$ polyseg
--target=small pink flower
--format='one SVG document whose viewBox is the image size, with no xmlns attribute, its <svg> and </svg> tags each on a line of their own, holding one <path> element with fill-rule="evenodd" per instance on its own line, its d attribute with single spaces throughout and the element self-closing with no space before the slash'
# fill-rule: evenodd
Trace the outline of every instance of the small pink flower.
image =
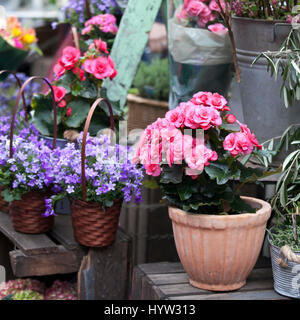
<svg viewBox="0 0 300 320">
<path fill-rule="evenodd" d="M 53 70 L 54 73 L 56 77 L 55 76 L 55 80 L 57 80 L 62 76 L 64 75 L 66 70 L 65 69 L 60 63 L 58 63 L 54 65 Z"/>
<path fill-rule="evenodd" d="M 180 108 L 178 107 L 174 109 L 167 112 L 165 116 L 168 121 L 173 124 L 177 128 L 181 127 L 184 121 L 184 116 Z"/>
<path fill-rule="evenodd" d="M 67 115 L 68 117 L 71 116 L 72 112 L 72 110 L 69 106 L 67 109 Z"/>
<path fill-rule="evenodd" d="M 67 70 L 68 70 L 72 69 L 79 59 L 80 57 L 80 51 L 74 47 L 68 46 L 63 49 L 63 54 L 60 60 L 60 64 Z"/>
<path fill-rule="evenodd" d="M 59 102 L 65 97 L 66 93 L 66 89 L 63 87 L 52 86 L 53 88 L 55 101 L 58 102 Z"/>
<path fill-rule="evenodd" d="M 209 104 L 213 107 L 218 110 L 223 111 L 225 106 L 227 105 L 227 100 L 222 96 L 217 93 L 211 94 Z"/>
<path fill-rule="evenodd" d="M 203 3 L 199 1 L 195 0 L 193 0 L 188 3 L 186 10 L 189 16 L 194 17 L 198 17 L 201 13 L 207 6 Z"/>
<path fill-rule="evenodd" d="M 231 114 L 228 114 L 226 117 L 226 119 L 227 123 L 231 124 L 235 123 L 237 119 L 236 119 L 235 115 Z"/>
<path fill-rule="evenodd" d="M 208 30 L 210 30 L 210 31 L 219 35 L 224 35 L 228 33 L 228 29 L 223 26 L 223 24 L 219 23 L 215 23 L 217 24 L 213 24 L 208 26 Z"/>
<path fill-rule="evenodd" d="M 148 175 L 155 176 L 159 176 L 161 173 L 161 169 L 160 165 L 156 164 L 146 164 L 145 167 L 146 172 Z"/>
<path fill-rule="evenodd" d="M 96 48 L 101 52 L 107 53 L 108 55 L 107 44 L 104 40 L 103 42 L 99 37 L 99 39 L 94 41 Z"/>
</svg>

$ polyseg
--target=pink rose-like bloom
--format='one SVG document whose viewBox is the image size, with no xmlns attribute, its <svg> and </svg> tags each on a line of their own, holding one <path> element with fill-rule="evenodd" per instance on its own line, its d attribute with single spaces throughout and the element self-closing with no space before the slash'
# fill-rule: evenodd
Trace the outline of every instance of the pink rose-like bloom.
<svg viewBox="0 0 300 320">
<path fill-rule="evenodd" d="M 207 6 L 203 3 L 199 1 L 195 0 L 193 0 L 188 3 L 186 10 L 189 16 L 194 17 L 198 17 L 201 13 Z"/>
<path fill-rule="evenodd" d="M 251 142 L 254 145 L 260 149 L 262 149 L 262 147 L 258 142 L 255 136 L 245 124 L 241 124 L 239 121 L 238 123 L 240 126 L 242 131 L 247 137 Z"/>
<path fill-rule="evenodd" d="M 56 81 L 58 79 L 65 74 L 66 69 L 59 63 L 58 63 L 54 65 L 53 70 L 54 73 L 56 77 L 55 78 Z"/>
<path fill-rule="evenodd" d="M 59 102 L 65 97 L 66 93 L 66 89 L 63 87 L 52 86 L 53 88 L 55 101 L 58 102 Z"/>
<path fill-rule="evenodd" d="M 108 78 L 112 79 L 117 75 L 117 71 L 114 69 L 114 65 L 113 60 L 109 57 L 99 57 L 95 59 L 88 59 L 83 63 L 83 67 L 86 72 L 93 74 L 95 78 L 99 79 L 103 79 Z"/>
<path fill-rule="evenodd" d="M 79 50 L 74 47 L 68 46 L 64 48 L 62 57 L 61 58 L 59 62 L 66 70 L 69 70 L 73 68 L 74 66 L 78 61 L 80 57 L 80 50 Z"/>
<path fill-rule="evenodd" d="M 236 156 L 239 152 L 240 151 L 236 151 L 236 145 L 237 147 L 235 133 L 229 133 L 231 134 L 227 135 L 223 143 L 223 146 L 224 150 L 230 151 L 230 153 L 234 156 Z"/>
<path fill-rule="evenodd" d="M 191 100 L 191 102 L 197 105 L 201 105 L 208 106 L 210 105 L 211 97 L 212 97 L 212 93 L 210 92 L 201 92 L 203 91 L 196 93 Z"/>
<path fill-rule="evenodd" d="M 184 115 L 180 107 L 176 107 L 176 108 L 167 112 L 165 117 L 170 123 L 174 124 L 175 127 L 178 128 L 182 126 L 184 122 Z"/>
<path fill-rule="evenodd" d="M 210 30 L 210 31 L 219 35 L 224 35 L 228 33 L 228 29 L 223 26 L 223 24 L 219 23 L 215 23 L 217 24 L 213 24 L 209 26 L 208 25 L 208 30 Z"/>
<path fill-rule="evenodd" d="M 107 33 L 111 33 L 115 34 L 118 32 L 118 28 L 116 24 L 116 19 L 114 15 L 110 14 L 101 14 L 96 16 L 95 16 L 85 22 L 85 27 L 82 31 L 82 35 L 87 34 L 91 32 L 93 27 L 93 26 L 97 26 L 102 32 Z"/>
<path fill-rule="evenodd" d="M 99 39 L 94 41 L 94 43 L 96 47 L 100 52 L 104 52 L 104 53 L 108 54 L 107 45 L 108 44 L 104 41 L 102 41 L 99 37 Z"/>
<path fill-rule="evenodd" d="M 210 100 L 209 102 L 210 106 L 211 106 L 218 110 L 223 111 L 225 106 L 227 105 L 227 100 L 222 96 L 217 93 L 215 93 L 210 96 Z"/>
<path fill-rule="evenodd" d="M 148 175 L 155 176 L 159 176 L 161 173 L 161 169 L 160 165 L 156 164 L 146 164 L 145 167 L 146 172 Z"/>
</svg>

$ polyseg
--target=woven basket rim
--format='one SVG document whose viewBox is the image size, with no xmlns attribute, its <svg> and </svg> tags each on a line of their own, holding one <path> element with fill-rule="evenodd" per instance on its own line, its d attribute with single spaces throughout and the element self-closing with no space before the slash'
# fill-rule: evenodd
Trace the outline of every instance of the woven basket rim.
<svg viewBox="0 0 300 320">
<path fill-rule="evenodd" d="M 167 109 L 168 109 L 169 105 L 169 103 L 165 101 L 150 99 L 142 97 L 138 95 L 128 94 L 127 96 L 127 100 L 128 102 L 132 102 L 140 104 L 148 104 L 154 107 L 163 107 Z"/>
</svg>

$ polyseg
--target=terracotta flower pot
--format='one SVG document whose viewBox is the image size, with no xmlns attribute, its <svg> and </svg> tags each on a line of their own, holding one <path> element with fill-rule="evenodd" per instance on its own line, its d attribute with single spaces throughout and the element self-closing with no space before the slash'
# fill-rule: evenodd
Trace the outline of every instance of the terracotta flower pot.
<svg viewBox="0 0 300 320">
<path fill-rule="evenodd" d="M 188 214 L 180 209 L 169 207 L 169 215 L 172 221 L 175 240 L 177 251 L 183 266 L 189 276 L 191 285 L 203 289 L 215 291 L 229 291 L 238 289 L 245 285 L 246 279 L 252 270 L 257 260 L 262 247 L 264 238 L 266 225 L 271 213 L 271 206 L 266 202 L 255 198 L 245 197 L 241 197 L 253 207 L 258 209 L 255 214 L 225 215 Z"/>
</svg>

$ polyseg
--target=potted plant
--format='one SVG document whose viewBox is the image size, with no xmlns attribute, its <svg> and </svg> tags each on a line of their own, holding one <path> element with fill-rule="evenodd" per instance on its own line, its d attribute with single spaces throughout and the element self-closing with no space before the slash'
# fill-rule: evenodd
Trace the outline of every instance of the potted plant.
<svg viewBox="0 0 300 320">
<path fill-rule="evenodd" d="M 251 155 L 259 157 L 267 151 L 262 149 L 254 135 L 246 125 L 238 122 L 233 114 L 227 113 L 230 109 L 225 98 L 216 93 L 199 92 L 189 101 L 166 113 L 165 118 L 158 120 L 147 127 L 143 134 L 135 154 L 134 162 L 143 164 L 148 175 L 155 177 L 169 206 L 169 215 L 172 221 L 177 252 L 193 286 L 214 291 L 226 291 L 238 289 L 246 283 L 246 279 L 256 262 L 262 246 L 267 221 L 271 213 L 271 207 L 267 202 L 254 198 L 240 196 L 238 191 L 241 185 L 270 173 L 266 168 L 256 169 L 245 166 Z"/>
<path fill-rule="evenodd" d="M 93 138 L 88 136 L 88 129 L 92 115 L 98 105 L 104 100 L 100 97 L 94 103 L 89 113 L 85 126 L 83 134 L 78 138 L 79 148 L 75 148 L 74 144 L 69 144 L 63 149 L 59 160 L 56 165 L 56 171 L 54 184 L 59 193 L 50 197 L 47 201 L 47 214 L 53 214 L 53 207 L 56 201 L 68 196 L 71 202 L 71 211 L 74 234 L 77 241 L 84 246 L 95 247 L 102 247 L 110 245 L 114 242 L 119 220 L 119 216 L 123 200 L 128 203 L 133 198 L 137 201 L 141 201 L 141 192 L 140 188 L 143 180 L 143 172 L 128 160 L 128 151 L 127 147 L 111 144 L 109 136 L 102 136 Z M 111 116 L 111 120 L 113 119 L 111 106 L 110 108 Z"/>
<path fill-rule="evenodd" d="M 288 89 L 282 89 L 282 83 L 286 81 L 292 74 L 295 81 L 298 76 L 290 62 L 286 68 L 282 70 L 282 63 L 275 63 L 279 70 L 276 73 L 276 78 L 271 79 L 268 73 L 273 67 L 268 56 L 263 53 L 263 58 L 255 63 L 253 63 L 257 57 L 262 52 L 279 52 L 284 41 L 289 38 L 289 34 L 292 28 L 293 22 L 297 22 L 297 11 L 292 8 L 297 5 L 297 1 L 290 0 L 286 1 L 274 0 L 267 0 L 262 2 L 258 0 L 236 0 L 232 1 L 226 0 L 231 5 L 233 18 L 230 17 L 230 12 L 224 13 L 227 17 L 228 24 L 232 27 L 234 38 L 234 43 L 237 60 L 241 74 L 240 88 L 244 120 L 256 132 L 257 138 L 261 141 L 265 141 L 273 137 L 280 136 L 287 127 L 293 123 L 299 122 L 299 112 L 297 111 L 299 104 L 296 99 L 292 99 L 290 92 L 296 90 L 296 86 L 294 82 L 287 81 L 288 85 Z M 296 108 L 289 108 L 285 110 L 284 105 L 294 105 Z M 285 56 L 282 60 L 282 62 L 288 61 L 289 57 Z M 262 97 L 257 104 L 257 96 Z M 276 54 L 273 59 L 277 60 Z M 283 111 L 285 116 L 281 117 Z M 298 39 L 295 45 L 297 47 Z"/>
<path fill-rule="evenodd" d="M 2 22 L 0 33 L 0 70 L 8 69 L 9 70 L 16 70 L 19 66 L 24 60 L 30 51 L 33 50 L 41 54 L 42 53 L 36 44 L 37 42 L 36 34 L 34 28 L 22 27 L 20 21 L 15 17 L 9 17 L 1 20 L 1 24 Z M 7 74 L 2 74 L 0 78 L 2 80 L 6 78 Z"/>
<path fill-rule="evenodd" d="M 174 108 L 181 102 L 189 100 L 198 90 L 218 92 L 226 97 L 233 75 L 233 70 L 232 65 L 233 59 L 228 30 L 224 25 L 220 7 L 225 7 L 225 2 L 221 0 L 221 4 L 214 0 L 205 1 L 191 0 L 171 0 L 169 8 L 168 35 L 169 58 L 170 68 L 170 109 Z"/>
<path fill-rule="evenodd" d="M 104 79 L 113 79 L 117 74 L 113 61 L 110 56 L 107 49 L 107 44 L 99 38 L 91 43 L 86 51 L 82 55 L 79 49 L 69 46 L 64 48 L 62 56 L 54 67 L 54 71 L 56 78 L 52 84 L 54 91 L 55 100 L 57 104 L 57 110 L 58 116 L 57 120 L 58 130 L 58 138 L 62 139 L 69 134 L 65 131 L 75 130 L 79 132 L 82 128 L 83 124 L 90 109 L 92 103 L 99 95 L 106 97 L 106 92 L 102 85 Z M 38 131 L 44 136 L 51 140 L 53 131 L 52 98 L 50 92 L 43 94 L 38 94 L 33 97 L 31 105 L 34 111 L 33 118 L 33 122 Z M 105 108 L 99 108 L 93 121 L 90 130 L 91 134 L 95 134 L 101 129 L 109 127 L 109 114 Z M 119 108 L 118 104 L 113 104 L 113 110 L 116 121 L 123 117 L 123 111 Z"/>
<path fill-rule="evenodd" d="M 159 117 L 163 117 L 168 110 L 169 86 L 169 80 L 168 59 L 155 59 L 149 65 L 145 62 L 141 62 L 133 82 L 133 87 L 127 97 L 128 115 L 128 132 L 134 129 L 144 129 Z"/>
<path fill-rule="evenodd" d="M 14 136 L 13 151 L 13 155 L 4 135 L 1 144 L 1 156 L 5 164 L 1 166 L 1 184 L 5 186 L 5 190 L 1 192 L 4 200 L 10 203 L 10 213 L 14 229 L 19 232 L 36 234 L 45 232 L 51 229 L 53 222 L 53 216 L 49 216 L 45 215 L 45 197 L 51 193 L 51 185 L 53 178 L 51 167 L 57 160 L 55 157 L 55 152 L 45 144 L 44 140 L 39 141 L 35 135 L 31 134 L 24 139 L 19 136 Z"/>
<path fill-rule="evenodd" d="M 287 156 L 283 164 L 282 172 L 276 187 L 276 193 L 272 199 L 272 205 L 276 213 L 276 222 L 270 230 L 268 238 L 270 246 L 274 284 L 275 291 L 285 296 L 296 298 L 300 299 L 300 294 L 297 274 L 299 273 L 300 253 L 299 236 L 300 232 L 299 221 L 299 215 L 300 203 L 299 198 L 300 192 L 299 183 L 300 177 L 299 173 L 300 145 L 300 139 L 299 141 L 300 131 L 298 127 L 292 134 L 290 142 L 298 148 Z"/>
</svg>

